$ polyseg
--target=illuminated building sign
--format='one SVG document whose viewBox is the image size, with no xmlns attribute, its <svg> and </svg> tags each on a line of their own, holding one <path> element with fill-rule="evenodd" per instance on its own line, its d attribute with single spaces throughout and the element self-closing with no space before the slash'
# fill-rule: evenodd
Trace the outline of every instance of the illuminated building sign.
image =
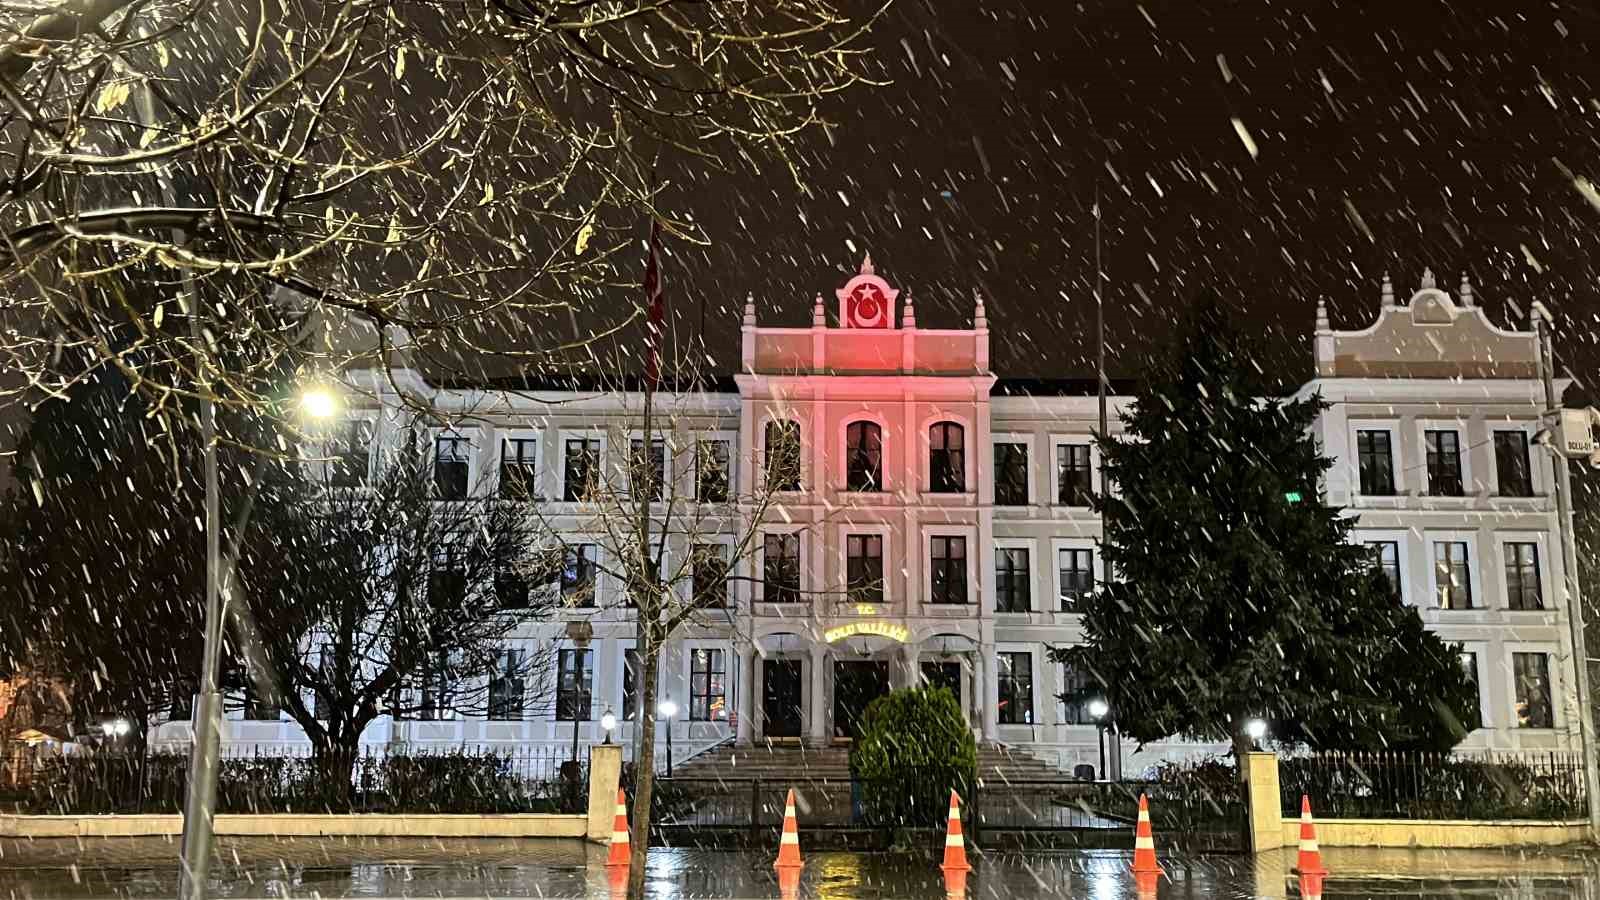
<svg viewBox="0 0 1600 900">
<path fill-rule="evenodd" d="M 847 638 L 860 635 L 878 636 L 887 638 L 903 644 L 909 640 L 909 631 L 905 626 L 883 621 L 863 621 L 851 623 L 826 630 L 823 635 L 826 642 L 831 643 Z"/>
</svg>

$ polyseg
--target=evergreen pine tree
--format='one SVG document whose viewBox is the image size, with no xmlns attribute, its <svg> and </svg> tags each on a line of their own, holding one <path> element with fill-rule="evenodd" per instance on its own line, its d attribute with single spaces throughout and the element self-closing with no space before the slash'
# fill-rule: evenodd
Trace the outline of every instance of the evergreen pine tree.
<svg viewBox="0 0 1600 900">
<path fill-rule="evenodd" d="M 1111 493 L 1097 498 L 1107 583 L 1084 610 L 1085 645 L 1056 653 L 1102 685 L 1121 731 L 1143 743 L 1175 735 L 1232 740 L 1241 747 L 1243 723 L 1254 716 L 1270 721 L 1273 737 L 1327 747 L 1449 748 L 1477 724 L 1477 691 L 1459 666 L 1458 651 L 1426 630 L 1415 611 L 1404 606 L 1363 547 L 1350 541 L 1357 519 L 1321 502 L 1320 480 L 1333 462 L 1322 454 L 1310 429 L 1326 404 L 1318 397 L 1276 400 L 1220 304 L 1203 301 L 1170 360 L 1150 376 L 1132 409 L 1122 415 L 1124 436 L 1097 439 Z"/>
</svg>

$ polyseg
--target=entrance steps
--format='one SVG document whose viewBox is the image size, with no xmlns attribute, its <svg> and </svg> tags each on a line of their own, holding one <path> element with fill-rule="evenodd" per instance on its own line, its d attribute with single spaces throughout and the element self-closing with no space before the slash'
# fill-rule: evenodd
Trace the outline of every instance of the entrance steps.
<svg viewBox="0 0 1600 900">
<path fill-rule="evenodd" d="M 726 744 L 675 767 L 676 777 L 698 779 L 755 779 L 774 782 L 846 782 L 850 781 L 849 748 L 845 746 L 810 747 L 789 743 L 774 743 L 742 748 Z M 1061 781 L 1069 778 L 1066 774 L 1022 750 L 1004 747 L 979 747 L 977 754 L 979 782 Z"/>
</svg>

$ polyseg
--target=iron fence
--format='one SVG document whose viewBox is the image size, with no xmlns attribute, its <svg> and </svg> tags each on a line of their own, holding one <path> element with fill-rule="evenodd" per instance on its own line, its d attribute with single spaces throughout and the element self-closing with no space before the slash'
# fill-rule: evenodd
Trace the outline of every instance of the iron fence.
<svg viewBox="0 0 1600 900">
<path fill-rule="evenodd" d="M 1404 752 L 1354 753 L 1327 752 L 1312 755 L 1284 757 L 1278 767 L 1283 814 L 1299 817 L 1302 795 L 1310 798 L 1316 816 L 1332 818 L 1394 818 L 1436 820 L 1488 819 L 1543 820 L 1581 819 L 1586 816 L 1587 805 L 1581 756 L 1567 753 L 1500 753 L 1471 756 Z"/>
<path fill-rule="evenodd" d="M 1216 790 L 1194 779 L 1182 782 L 1102 782 L 1056 779 L 1020 781 L 986 781 L 963 800 L 963 821 L 971 838 L 998 844 L 1131 847 L 1140 794 L 1149 796 L 1152 819 L 1163 838 L 1191 851 L 1236 851 L 1245 847 L 1247 822 L 1242 790 L 1233 781 Z M 690 838 L 697 842 L 759 840 L 781 827 L 787 790 L 795 789 L 797 815 L 808 835 L 830 842 L 843 835 L 855 843 L 889 843 L 897 832 L 943 832 L 944 823 L 923 828 L 879 822 L 860 780 L 780 780 L 681 777 L 657 780 L 651 825 L 668 840 Z"/>
<path fill-rule="evenodd" d="M 587 763 L 571 761 L 553 748 L 456 747 L 446 750 L 366 748 L 353 752 L 328 751 L 318 754 L 310 747 L 229 747 L 222 752 L 218 774 L 217 813 L 325 812 L 458 813 L 580 812 L 587 807 Z M 181 811 L 188 784 L 189 753 L 164 751 L 143 754 L 100 750 L 67 754 L 16 755 L 5 765 L 11 782 L 7 805 L 20 811 L 45 814 L 170 813 Z"/>
</svg>

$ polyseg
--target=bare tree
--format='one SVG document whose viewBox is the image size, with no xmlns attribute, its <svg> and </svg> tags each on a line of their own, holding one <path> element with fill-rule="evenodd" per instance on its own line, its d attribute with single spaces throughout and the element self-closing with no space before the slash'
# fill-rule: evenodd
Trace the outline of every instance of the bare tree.
<svg viewBox="0 0 1600 900">
<path fill-rule="evenodd" d="M 604 576 L 624 586 L 625 596 L 613 599 L 607 608 L 632 607 L 636 630 L 637 731 L 631 896 L 641 896 L 654 780 L 658 683 L 663 652 L 674 635 L 695 624 L 727 628 L 735 641 L 746 640 L 732 587 L 739 583 L 765 583 L 764 589 L 795 603 L 796 618 L 810 618 L 817 598 L 847 601 L 853 589 L 870 591 L 867 584 L 803 587 L 797 559 L 793 570 L 765 557 L 763 543 L 772 522 L 783 519 L 783 493 L 798 486 L 801 459 L 799 442 L 768 445 L 758 457 L 747 435 L 743 448 L 720 431 L 716 413 L 702 406 L 710 385 L 686 353 L 665 382 L 648 376 L 604 382 L 599 390 L 620 400 L 619 415 L 595 427 L 606 429 L 608 446 L 623 449 L 602 460 L 597 449 L 583 449 L 568 468 L 567 500 L 576 501 L 574 516 L 537 503 L 531 507 L 541 532 L 540 544 L 564 556 L 564 601 L 569 607 L 592 608 L 594 576 Z M 829 520 L 825 517 L 788 534 L 796 540 Z M 740 483 L 741 454 L 745 454 L 755 478 Z"/>
<path fill-rule="evenodd" d="M 380 715 L 432 718 L 461 713 L 484 713 L 496 679 L 517 687 L 542 671 L 549 653 L 507 649 L 521 628 L 548 615 L 555 597 L 537 586 L 549 579 L 528 557 L 535 529 L 521 505 L 479 494 L 453 472 L 433 469 L 432 456 L 410 446 L 393 453 L 369 480 L 364 455 L 331 446 L 322 484 L 303 503 L 281 507 L 281 521 L 262 523 L 285 573 L 264 591 L 240 584 L 244 603 L 234 623 L 251 678 L 251 692 L 270 708 L 280 708 L 302 727 L 334 784 L 347 784 L 364 730 Z"/>
<path fill-rule="evenodd" d="M 67 348 L 84 348 L 90 362 L 114 364 L 161 409 L 164 395 L 203 395 L 226 406 L 269 407 L 273 386 L 260 376 L 300 347 L 312 351 L 293 365 L 310 377 L 386 350 L 390 326 L 404 327 L 415 354 L 439 364 L 482 353 L 537 360 L 564 348 L 534 336 L 620 282 L 614 261 L 633 223 L 675 179 L 767 158 L 797 172 L 789 151 L 797 133 L 822 122 L 827 97 L 861 81 L 862 34 L 883 8 L 852 17 L 831 0 L 707 3 L 700 0 L 482 0 L 397 4 L 372 0 L 227 4 L 193 0 L 68 0 L 58 5 L 11 4 L 0 10 L 0 285 L 10 299 L 0 324 L 0 368 L 19 372 L 32 392 L 57 390 L 78 374 L 51 366 Z M 86 284 L 130 279 L 134 266 L 157 269 L 164 290 L 144 301 L 109 299 Z M 592 335 L 611 335 L 640 315 L 637 307 L 594 304 Z M 358 320 L 368 340 L 305 342 L 308 322 L 340 329 Z M 106 334 L 122 328 L 135 333 L 139 355 L 124 354 Z M 680 240 L 706 240 L 687 217 L 670 225 Z M 252 356 L 223 363 L 216 354 L 244 340 Z"/>
</svg>

